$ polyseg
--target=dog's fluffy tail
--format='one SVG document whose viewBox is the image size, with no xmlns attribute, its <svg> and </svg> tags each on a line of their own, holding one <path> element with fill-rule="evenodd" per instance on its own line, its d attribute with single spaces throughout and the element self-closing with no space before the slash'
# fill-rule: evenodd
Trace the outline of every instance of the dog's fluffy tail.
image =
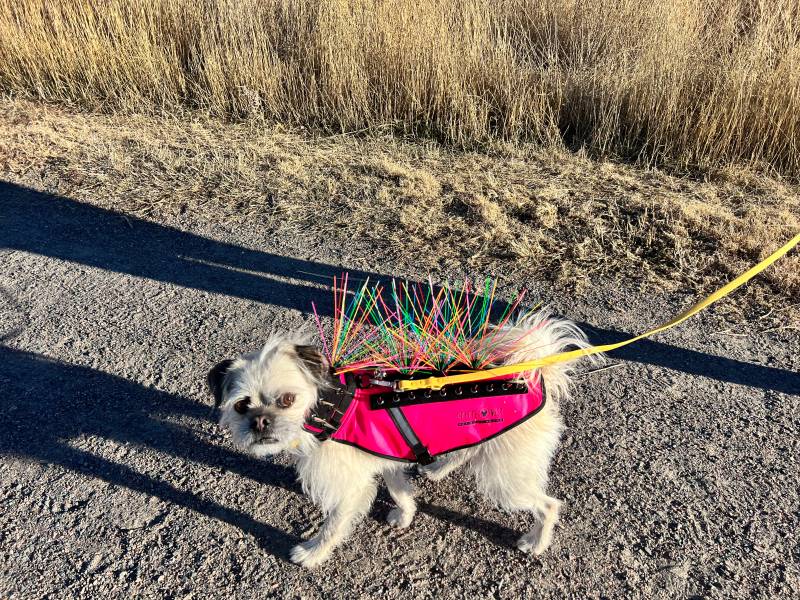
<svg viewBox="0 0 800 600">
<path fill-rule="evenodd" d="M 510 327 L 520 332 L 521 338 L 511 337 L 519 340 L 514 351 L 505 360 L 506 364 L 513 364 L 532 360 L 578 348 L 585 348 L 590 346 L 586 336 L 576 324 L 569 320 L 557 317 L 548 309 L 542 309 L 519 320 Z M 545 367 L 541 369 L 547 391 L 548 399 L 557 401 L 568 393 L 576 363 L 580 360 L 598 363 L 603 360 L 598 354 Z"/>
</svg>

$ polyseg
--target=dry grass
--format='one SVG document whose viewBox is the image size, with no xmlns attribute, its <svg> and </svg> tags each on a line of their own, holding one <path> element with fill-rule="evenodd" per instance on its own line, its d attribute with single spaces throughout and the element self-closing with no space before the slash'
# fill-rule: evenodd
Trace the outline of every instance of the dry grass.
<svg viewBox="0 0 800 600">
<path fill-rule="evenodd" d="M 390 136 L 364 140 L 343 136 L 315 140 L 300 134 L 244 124 L 226 126 L 210 120 L 182 121 L 140 116 L 128 117 L 76 114 L 25 102 L 0 103 L 0 177 L 142 215 L 187 214 L 227 221 L 264 219 L 264 230 L 283 236 L 326 236 L 373 257 L 369 267 L 383 273 L 386 262 L 401 265 L 410 273 L 436 272 L 442 268 L 469 269 L 501 277 L 513 271 L 515 278 L 532 277 L 578 292 L 593 285 L 626 282 L 684 290 L 697 297 L 744 270 L 800 230 L 800 189 L 795 185 L 740 169 L 728 169 L 707 180 L 695 180 L 564 153 L 515 145 L 497 146 L 492 153 L 459 153 L 434 144 L 403 143 Z M 781 260 L 758 279 L 769 287 L 750 285 L 747 293 L 778 293 L 796 302 L 800 291 L 800 255 L 795 253 Z"/>
<path fill-rule="evenodd" d="M 497 140 L 526 140 L 549 146 L 585 147 L 593 153 L 685 167 L 749 163 L 794 177 L 800 175 L 800 2 L 796 0 L 601 0 L 313 0 L 301 2 L 271 0 L 0 0 L 0 91 L 107 110 L 176 112 L 183 106 L 226 117 L 263 119 L 336 131 L 387 128 L 435 137 L 469 147 Z"/>
</svg>

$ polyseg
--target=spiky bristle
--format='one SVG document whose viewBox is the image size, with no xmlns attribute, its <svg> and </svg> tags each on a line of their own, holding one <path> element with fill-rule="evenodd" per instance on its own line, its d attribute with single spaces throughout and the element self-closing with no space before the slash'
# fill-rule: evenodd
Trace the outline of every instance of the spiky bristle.
<svg viewBox="0 0 800 600">
<path fill-rule="evenodd" d="M 524 343 L 525 331 L 507 327 L 513 317 L 521 318 L 535 309 L 521 313 L 520 307 L 526 292 L 518 293 L 502 312 L 496 325 L 491 325 L 490 318 L 497 290 L 497 282 L 487 278 L 478 292 L 466 279 L 460 289 L 445 285 L 434 285 L 430 278 L 426 284 L 392 280 L 388 287 L 366 281 L 351 293 L 348 288 L 348 278 L 346 274 L 333 280 L 334 314 L 332 334 L 327 336 L 315 307 L 312 303 L 324 353 L 330 364 L 339 372 L 367 369 L 378 369 L 406 373 L 419 371 L 445 373 L 457 370 L 481 370 L 500 363 Z"/>
</svg>

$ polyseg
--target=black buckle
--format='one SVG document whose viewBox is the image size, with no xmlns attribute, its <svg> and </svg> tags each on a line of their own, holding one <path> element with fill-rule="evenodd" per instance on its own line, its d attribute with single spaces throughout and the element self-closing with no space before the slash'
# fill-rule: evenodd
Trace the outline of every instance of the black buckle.
<svg viewBox="0 0 800 600">
<path fill-rule="evenodd" d="M 435 457 L 432 457 L 429 452 L 424 446 L 420 445 L 411 449 L 414 453 L 416 461 L 420 464 L 424 466 L 431 464 L 436 461 Z"/>
</svg>

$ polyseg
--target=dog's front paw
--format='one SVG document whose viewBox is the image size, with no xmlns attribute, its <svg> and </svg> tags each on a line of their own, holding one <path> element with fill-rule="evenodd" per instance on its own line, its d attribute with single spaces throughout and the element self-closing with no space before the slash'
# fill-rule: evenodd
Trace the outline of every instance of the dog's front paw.
<svg viewBox="0 0 800 600">
<path fill-rule="evenodd" d="M 545 552 L 550 545 L 552 538 L 552 534 L 538 525 L 534 530 L 520 537 L 517 542 L 517 547 L 522 551 L 526 553 L 531 553 L 538 556 Z"/>
<path fill-rule="evenodd" d="M 393 527 L 404 529 L 408 527 L 411 523 L 415 514 L 414 511 L 410 511 L 399 508 L 394 508 L 387 514 L 387 523 Z"/>
<path fill-rule="evenodd" d="M 290 558 L 292 562 L 306 568 L 314 568 L 326 560 L 330 556 L 330 551 L 313 539 L 295 546 L 291 551 Z"/>
</svg>

